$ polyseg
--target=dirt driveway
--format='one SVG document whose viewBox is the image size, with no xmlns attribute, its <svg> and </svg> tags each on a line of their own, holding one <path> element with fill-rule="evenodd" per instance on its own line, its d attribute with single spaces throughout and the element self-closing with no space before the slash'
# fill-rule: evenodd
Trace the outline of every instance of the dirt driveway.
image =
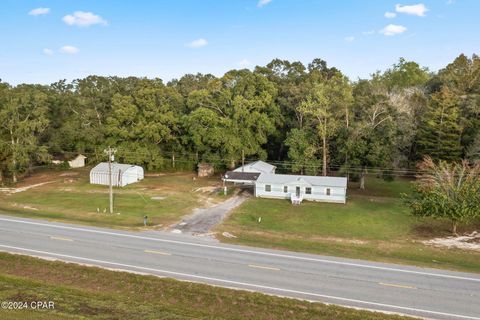
<svg viewBox="0 0 480 320">
<path fill-rule="evenodd" d="M 218 224 L 222 222 L 225 217 L 235 208 L 244 202 L 249 196 L 246 192 L 242 192 L 223 202 L 214 206 L 207 208 L 197 209 L 190 215 L 183 217 L 182 221 L 169 227 L 169 231 L 177 233 L 183 233 L 195 235 L 204 235 L 210 233 L 213 228 Z"/>
</svg>

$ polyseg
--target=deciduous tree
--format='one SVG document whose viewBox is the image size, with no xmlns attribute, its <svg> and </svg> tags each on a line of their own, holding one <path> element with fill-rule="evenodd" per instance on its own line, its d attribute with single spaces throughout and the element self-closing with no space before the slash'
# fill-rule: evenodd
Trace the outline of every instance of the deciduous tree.
<svg viewBox="0 0 480 320">
<path fill-rule="evenodd" d="M 13 182 L 17 182 L 17 173 L 25 169 L 34 161 L 43 162 L 47 160 L 48 156 L 47 150 L 45 147 L 38 145 L 38 135 L 46 128 L 48 121 L 46 116 L 47 110 L 45 88 L 40 86 L 28 85 L 20 85 L 14 88 L 11 88 L 2 92 L 6 97 L 0 107 L 0 136 L 4 139 L 2 148 L 4 156 L 6 160 L 8 171 L 11 173 Z"/>
</svg>

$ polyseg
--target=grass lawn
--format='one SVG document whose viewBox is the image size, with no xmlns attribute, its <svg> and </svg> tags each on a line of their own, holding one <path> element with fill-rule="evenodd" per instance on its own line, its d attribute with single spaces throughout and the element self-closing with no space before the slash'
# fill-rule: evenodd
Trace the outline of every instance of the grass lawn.
<svg viewBox="0 0 480 320">
<path fill-rule="evenodd" d="M 238 238 L 222 238 L 222 241 L 242 244 L 284 249 L 330 255 L 441 268 L 467 271 L 480 272 L 480 253 L 455 249 L 442 249 L 425 246 L 421 241 L 435 237 L 450 235 L 450 223 L 410 216 L 408 209 L 402 202 L 400 194 L 409 192 L 411 184 L 406 180 L 396 180 L 390 183 L 373 177 L 366 180 L 366 190 L 359 190 L 356 184 L 349 185 L 347 205 L 336 204 L 305 202 L 298 206 L 293 206 L 286 200 L 251 198 L 234 211 L 227 221 L 216 231 L 227 231 Z M 461 226 L 460 232 L 480 229 L 480 222 L 469 227 Z M 258 217 L 263 218 L 259 224 Z"/>
<path fill-rule="evenodd" d="M 170 279 L 111 271 L 97 268 L 44 260 L 23 256 L 0 253 L 0 301 L 53 301 L 55 306 L 53 310 L 0 310 L 0 319 L 173 319 L 177 320 L 192 319 L 292 319 L 300 320 L 321 319 L 374 319 L 412 319 L 394 315 L 390 315 L 272 296 L 249 292 L 178 281 Z"/>
<path fill-rule="evenodd" d="M 192 179 L 196 176 L 192 173 L 176 173 L 151 176 L 147 176 L 143 181 L 121 188 L 114 188 L 114 214 L 104 213 L 109 211 L 108 186 L 90 185 L 88 181 L 89 168 L 83 168 L 79 170 L 57 171 L 44 171 L 22 181 L 17 187 L 20 187 L 48 182 L 43 185 L 13 194 L 0 193 L 0 211 L 11 213 L 27 217 L 34 217 L 47 218 L 62 221 L 77 222 L 94 225 L 117 227 L 138 227 L 143 226 L 143 216 L 148 215 L 150 225 L 165 226 L 177 221 L 182 215 L 190 213 L 194 208 L 207 206 L 225 199 L 225 197 L 216 194 L 214 189 L 220 185 L 219 178 L 203 179 Z"/>
</svg>

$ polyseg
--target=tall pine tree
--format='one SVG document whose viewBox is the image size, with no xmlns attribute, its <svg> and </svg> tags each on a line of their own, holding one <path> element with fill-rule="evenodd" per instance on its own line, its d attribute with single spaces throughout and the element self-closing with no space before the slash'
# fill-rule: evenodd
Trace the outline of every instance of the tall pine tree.
<svg viewBox="0 0 480 320">
<path fill-rule="evenodd" d="M 429 156 L 435 160 L 442 160 L 453 161 L 458 160 L 461 156 L 462 151 L 461 140 L 461 129 L 458 102 L 458 97 L 448 87 L 443 86 L 440 91 L 433 94 L 426 113 L 424 115 L 420 129 L 418 133 L 418 137 L 417 142 L 419 146 L 419 151 L 422 156 Z"/>
</svg>

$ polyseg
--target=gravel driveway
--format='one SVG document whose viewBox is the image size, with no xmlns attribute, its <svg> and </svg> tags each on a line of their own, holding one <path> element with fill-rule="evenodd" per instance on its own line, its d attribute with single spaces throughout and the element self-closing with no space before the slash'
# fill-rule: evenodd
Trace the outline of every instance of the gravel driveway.
<svg viewBox="0 0 480 320">
<path fill-rule="evenodd" d="M 182 221 L 169 227 L 170 231 L 178 233 L 185 233 L 195 235 L 203 235 L 208 233 L 227 216 L 228 216 L 229 212 L 242 203 L 248 198 L 248 195 L 241 193 L 217 205 L 207 208 L 197 209 L 190 215 L 183 217 Z"/>
</svg>

